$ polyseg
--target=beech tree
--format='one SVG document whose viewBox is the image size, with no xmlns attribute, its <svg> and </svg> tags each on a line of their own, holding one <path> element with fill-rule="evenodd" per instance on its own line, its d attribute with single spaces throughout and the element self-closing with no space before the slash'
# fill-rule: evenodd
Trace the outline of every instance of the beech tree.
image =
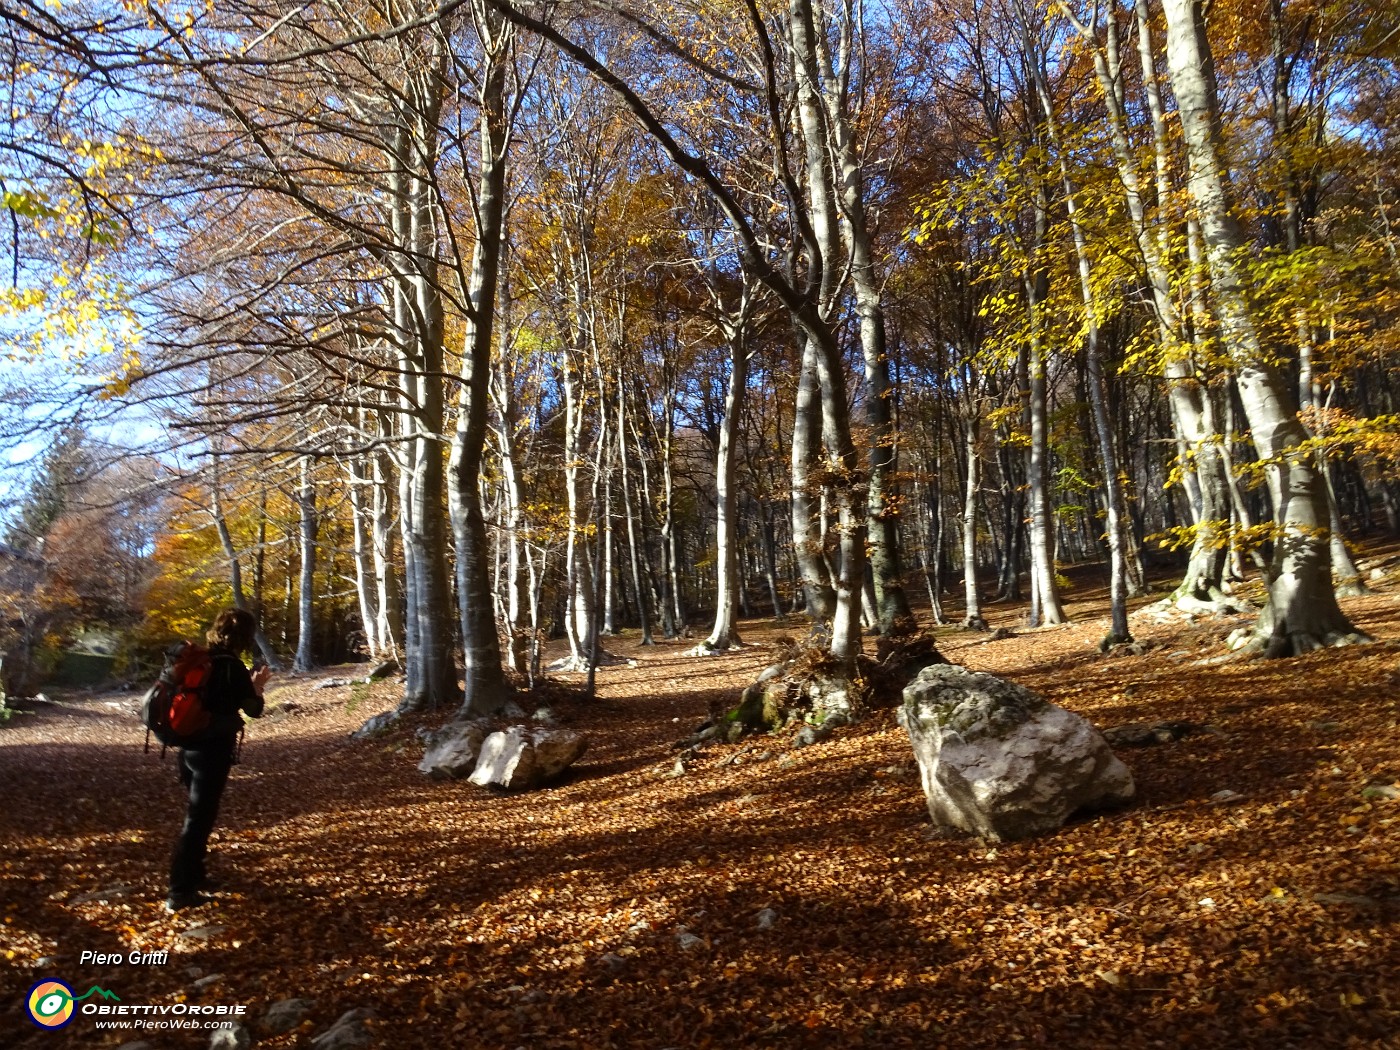
<svg viewBox="0 0 1400 1050">
<path fill-rule="evenodd" d="M 1305 449 L 1306 436 L 1282 376 L 1264 352 L 1243 278 L 1243 258 L 1249 248 L 1232 213 L 1227 164 L 1221 150 L 1219 107 L 1212 77 L 1212 52 L 1198 4 L 1190 0 L 1164 0 L 1168 29 L 1167 52 L 1190 169 L 1189 187 L 1202 233 L 1221 333 L 1238 375 L 1238 386 L 1275 506 L 1277 532 L 1267 600 L 1255 629 L 1256 643 L 1273 654 L 1298 653 L 1322 646 L 1364 640 L 1338 607 L 1331 576 L 1329 502 L 1315 462 Z"/>
</svg>

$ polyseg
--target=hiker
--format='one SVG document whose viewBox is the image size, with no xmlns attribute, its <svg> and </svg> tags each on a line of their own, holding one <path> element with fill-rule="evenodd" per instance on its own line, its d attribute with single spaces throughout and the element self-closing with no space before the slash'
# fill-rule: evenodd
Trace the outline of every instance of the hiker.
<svg viewBox="0 0 1400 1050">
<path fill-rule="evenodd" d="M 251 613 L 238 609 L 227 609 L 218 614 L 206 636 L 210 648 L 211 672 L 202 698 L 213 720 L 198 742 L 182 748 L 179 753 L 180 778 L 188 793 L 188 808 L 172 860 L 166 912 L 173 913 L 208 901 L 199 891 L 213 886 L 205 867 L 207 842 L 215 822 L 220 802 L 236 753 L 243 722 L 241 712 L 257 719 L 264 710 L 263 690 L 271 671 L 266 665 L 250 673 L 240 655 L 253 650 L 256 621 Z"/>
</svg>

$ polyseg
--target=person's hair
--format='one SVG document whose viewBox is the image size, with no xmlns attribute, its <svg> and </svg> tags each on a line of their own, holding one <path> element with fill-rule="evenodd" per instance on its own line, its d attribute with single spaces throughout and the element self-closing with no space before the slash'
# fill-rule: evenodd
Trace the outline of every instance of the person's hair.
<svg viewBox="0 0 1400 1050">
<path fill-rule="evenodd" d="M 256 621 L 253 615 L 245 610 L 230 608 L 219 613 L 206 635 L 209 644 L 218 645 L 231 651 L 236 654 L 253 650 L 256 627 Z"/>
</svg>

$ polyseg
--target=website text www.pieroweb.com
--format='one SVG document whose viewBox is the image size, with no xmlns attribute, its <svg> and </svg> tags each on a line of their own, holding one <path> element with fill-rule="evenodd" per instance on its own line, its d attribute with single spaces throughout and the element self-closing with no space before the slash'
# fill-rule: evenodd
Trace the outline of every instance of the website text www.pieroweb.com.
<svg viewBox="0 0 1400 1050">
<path fill-rule="evenodd" d="M 248 1008 L 243 1004 L 141 1003 L 124 1001 L 112 990 L 93 985 L 80 994 L 64 980 L 47 978 L 36 983 L 30 990 L 25 1003 L 29 1018 L 40 1028 L 55 1030 L 67 1027 L 77 1021 L 96 1029 L 148 1031 L 203 1030 L 231 1027 L 245 1017 Z"/>
</svg>

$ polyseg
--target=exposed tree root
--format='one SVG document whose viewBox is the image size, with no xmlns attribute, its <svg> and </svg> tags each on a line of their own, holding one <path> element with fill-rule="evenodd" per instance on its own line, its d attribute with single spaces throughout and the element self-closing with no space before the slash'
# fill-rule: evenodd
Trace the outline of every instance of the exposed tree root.
<svg viewBox="0 0 1400 1050">
<path fill-rule="evenodd" d="M 1251 612 L 1255 609 L 1248 601 L 1230 595 L 1215 587 L 1204 588 L 1193 591 L 1183 586 L 1161 604 L 1169 604 L 1181 612 L 1193 615 L 1208 616 L 1228 615 Z"/>
<path fill-rule="evenodd" d="M 1284 658 L 1301 655 L 1320 649 L 1368 643 L 1375 640 L 1372 636 L 1347 625 L 1343 627 L 1322 627 L 1312 624 L 1292 629 L 1285 623 L 1267 624 L 1262 616 L 1254 628 L 1242 628 L 1231 635 L 1228 643 L 1231 648 L 1241 652 L 1260 655 L 1268 659 Z"/>
<path fill-rule="evenodd" d="M 1146 650 L 1134 640 L 1131 634 L 1116 634 L 1110 630 L 1099 643 L 1099 653 L 1107 654 L 1113 651 L 1122 650 L 1132 655 L 1141 655 Z"/>
<path fill-rule="evenodd" d="M 681 655 L 695 657 L 703 657 L 720 655 L 731 652 L 740 651 L 746 648 L 737 634 L 733 634 L 727 642 L 714 644 L 708 639 L 690 649 L 684 651 Z"/>
<path fill-rule="evenodd" d="M 549 664 L 546 670 L 552 673 L 586 673 L 589 668 L 589 659 L 586 655 L 576 658 L 569 656 Z M 616 666 L 630 663 L 626 659 L 603 650 L 599 652 L 596 667 Z"/>
<path fill-rule="evenodd" d="M 1337 581 L 1334 588 L 1337 597 L 1360 597 L 1372 593 L 1371 589 L 1365 582 L 1360 575 L 1354 575 Z"/>
<path fill-rule="evenodd" d="M 1281 630 L 1277 628 L 1267 636 L 1256 638 L 1251 647 L 1256 645 L 1266 658 L 1272 659 L 1301 655 L 1319 649 L 1366 643 L 1375 639 L 1371 636 L 1357 630 L 1311 630 L 1307 629 L 1289 630 L 1285 627 Z"/>
</svg>

